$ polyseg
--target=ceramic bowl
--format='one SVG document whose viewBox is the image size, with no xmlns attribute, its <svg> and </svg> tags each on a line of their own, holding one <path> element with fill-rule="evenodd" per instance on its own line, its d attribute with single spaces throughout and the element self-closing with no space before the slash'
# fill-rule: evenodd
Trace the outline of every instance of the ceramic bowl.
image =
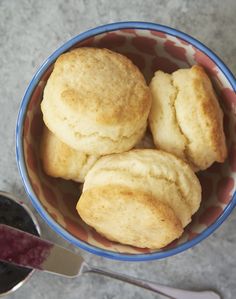
<svg viewBox="0 0 236 299">
<path fill-rule="evenodd" d="M 235 189 L 236 167 L 236 123 L 235 119 L 236 107 L 236 81 L 229 69 L 210 49 L 195 39 L 186 34 L 171 28 L 153 23 L 131 22 L 123 22 L 110 24 L 95 28 L 80 34 L 67 42 L 53 53 L 41 66 L 30 83 L 21 104 L 17 122 L 16 135 L 16 150 L 18 167 L 27 193 L 34 206 L 50 227 L 67 240 L 76 246 L 95 254 L 102 256 L 120 260 L 126 260 L 130 261 L 159 259 L 168 257 L 192 247 L 210 235 L 228 217 L 236 203 Z M 156 251 L 123 245 L 107 240 L 83 222 L 79 217 L 75 209 L 81 187 L 78 183 L 49 177 L 42 171 L 39 155 L 39 145 L 43 124 L 40 106 L 44 87 L 51 72 L 55 61 L 59 55 L 74 48 L 84 46 L 108 48 L 123 54 L 130 58 L 140 68 L 148 83 L 157 69 L 167 72 L 172 72 L 180 68 L 187 68 L 194 64 L 202 65 L 210 77 L 219 97 L 220 104 L 224 111 L 224 126 L 229 154 L 224 164 L 215 164 L 205 171 L 198 174 L 202 187 L 202 203 L 199 210 L 194 216 L 191 224 L 186 227 L 181 238 L 161 250 Z"/>
</svg>

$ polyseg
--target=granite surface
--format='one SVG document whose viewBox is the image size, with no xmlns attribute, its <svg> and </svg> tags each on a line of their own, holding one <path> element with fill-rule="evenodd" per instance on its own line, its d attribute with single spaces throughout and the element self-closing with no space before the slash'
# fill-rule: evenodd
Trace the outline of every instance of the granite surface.
<svg viewBox="0 0 236 299">
<path fill-rule="evenodd" d="M 181 30 L 197 38 L 206 44 L 222 58 L 232 71 L 236 75 L 236 22 L 235 18 L 236 6 L 236 0 L 214 0 L 210 1 L 170 0 L 143 1 L 127 0 L 114 1 L 104 0 L 97 1 L 89 0 L 69 0 L 65 1 L 47 0 L 38 1 L 28 0 L 0 0 L 0 143 L 1 147 L 0 164 L 0 189 L 16 194 L 33 209 L 25 193 L 17 168 L 15 157 L 15 126 L 18 110 L 22 96 L 32 76 L 45 58 L 60 45 L 72 37 L 83 31 L 101 24 L 118 21 L 131 20 L 150 21 L 168 25 Z M 206 289 L 211 288 L 219 291 L 225 299 L 235 298 L 236 290 L 236 210 L 232 213 L 225 223 L 210 237 L 194 248 L 183 253 L 167 259 L 158 261 L 125 263 L 97 257 L 75 248 L 54 233 L 40 218 L 34 210 L 41 225 L 43 236 L 81 253 L 89 263 L 165 284 L 188 289 Z M 44 273 L 35 273 L 28 283 L 27 283 L 15 293 L 6 297 L 14 299 L 48 299 L 52 298 L 63 299 L 87 298 L 108 299 L 122 298 L 131 299 L 152 299 L 161 297 L 150 292 L 119 282 L 94 275 L 88 275 L 75 279 L 68 279 Z"/>
</svg>

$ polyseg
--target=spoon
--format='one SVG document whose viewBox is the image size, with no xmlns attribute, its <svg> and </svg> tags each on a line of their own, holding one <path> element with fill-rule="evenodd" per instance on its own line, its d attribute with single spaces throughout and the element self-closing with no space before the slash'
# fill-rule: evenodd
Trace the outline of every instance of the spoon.
<svg viewBox="0 0 236 299">
<path fill-rule="evenodd" d="M 25 267 L 44 271 L 68 277 L 75 277 L 87 273 L 95 273 L 126 282 L 168 297 L 174 299 L 220 299 L 221 297 L 215 292 L 210 290 L 202 291 L 190 291 L 169 287 L 145 280 L 140 279 L 101 268 L 94 267 L 87 264 L 80 255 L 74 253 L 62 247 L 41 238 L 6 225 L 4 224 L 0 224 L 0 260 L 6 262 Z"/>
</svg>

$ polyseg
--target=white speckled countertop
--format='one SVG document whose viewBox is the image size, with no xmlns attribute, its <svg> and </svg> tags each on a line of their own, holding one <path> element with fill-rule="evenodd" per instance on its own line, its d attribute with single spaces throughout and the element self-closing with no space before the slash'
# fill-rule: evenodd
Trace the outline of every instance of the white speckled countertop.
<svg viewBox="0 0 236 299">
<path fill-rule="evenodd" d="M 0 164 L 0 189 L 16 194 L 33 209 L 25 193 L 17 168 L 15 157 L 15 125 L 19 106 L 24 92 L 32 76 L 45 58 L 64 42 L 83 31 L 102 24 L 118 21 L 135 20 L 155 22 L 171 26 L 181 30 L 197 38 L 217 53 L 236 75 L 236 41 L 235 37 L 236 27 L 236 0 L 197 0 L 172 0 L 168 1 L 160 0 L 128 0 L 113 1 L 107 0 L 58 0 L 43 0 L 39 1 L 29 0 L 0 0 L 0 118 L 1 122 L 0 131 L 0 143 L 1 147 Z M 183 288 L 196 289 L 212 288 L 219 291 L 224 299 L 235 298 L 236 290 L 236 235 L 235 231 L 236 223 L 236 211 L 234 211 L 224 224 L 210 237 L 194 248 L 165 260 L 128 263 L 109 260 L 89 254 L 74 248 L 54 233 L 40 218 L 34 210 L 40 222 L 43 236 L 81 253 L 90 263 L 165 284 Z M 150 292 L 116 281 L 94 275 L 86 275 L 78 279 L 67 279 L 43 273 L 35 273 L 29 281 L 15 293 L 6 297 L 14 299 L 49 299 L 53 298 L 62 299 L 88 298 L 105 299 L 123 298 L 128 299 L 147 299 L 162 298 Z"/>
</svg>

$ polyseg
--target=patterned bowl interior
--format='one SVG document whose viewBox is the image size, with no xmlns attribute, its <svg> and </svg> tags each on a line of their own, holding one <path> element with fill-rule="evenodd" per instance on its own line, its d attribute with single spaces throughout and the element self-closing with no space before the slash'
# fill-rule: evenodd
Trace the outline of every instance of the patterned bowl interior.
<svg viewBox="0 0 236 299">
<path fill-rule="evenodd" d="M 104 47 L 121 53 L 127 56 L 140 68 L 148 83 L 157 69 L 167 72 L 172 72 L 180 68 L 185 68 L 197 63 L 203 66 L 211 78 L 219 98 L 220 103 L 224 111 L 224 126 L 229 154 L 227 161 L 223 164 L 215 164 L 207 170 L 198 174 L 203 190 L 201 207 L 194 216 L 191 224 L 187 226 L 182 237 L 165 248 L 161 251 L 168 250 L 193 239 L 216 221 L 231 200 L 235 187 L 236 165 L 236 125 L 235 120 L 236 98 L 231 86 L 222 72 L 208 56 L 190 44 L 183 40 L 159 31 L 135 29 L 123 29 L 99 34 L 76 44 L 72 48 L 85 46 Z M 52 64 L 40 79 L 31 96 L 25 115 L 23 126 L 23 144 L 26 167 L 33 190 L 44 209 L 58 224 L 74 237 L 83 242 L 103 250 L 129 254 L 151 253 L 150 249 L 141 249 L 123 245 L 107 240 L 83 222 L 76 212 L 75 207 L 81 191 L 82 185 L 69 181 L 48 177 L 42 170 L 38 150 L 43 124 L 40 104 L 44 87 L 52 70 Z"/>
</svg>

